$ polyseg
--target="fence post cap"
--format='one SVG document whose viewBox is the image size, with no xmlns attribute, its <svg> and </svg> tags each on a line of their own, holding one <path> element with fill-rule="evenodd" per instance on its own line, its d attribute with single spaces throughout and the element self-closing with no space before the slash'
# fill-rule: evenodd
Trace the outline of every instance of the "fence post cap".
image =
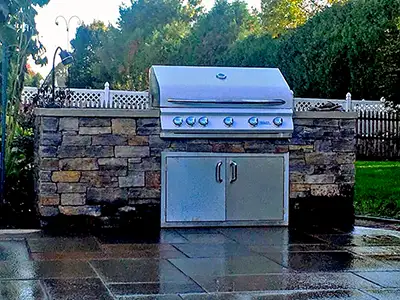
<svg viewBox="0 0 400 300">
<path fill-rule="evenodd" d="M 104 86 L 106 87 L 104 88 L 109 88 L 110 86 L 109 82 L 106 82 Z"/>
<path fill-rule="evenodd" d="M 346 100 L 351 100 L 351 94 L 349 91 L 346 95 Z"/>
</svg>

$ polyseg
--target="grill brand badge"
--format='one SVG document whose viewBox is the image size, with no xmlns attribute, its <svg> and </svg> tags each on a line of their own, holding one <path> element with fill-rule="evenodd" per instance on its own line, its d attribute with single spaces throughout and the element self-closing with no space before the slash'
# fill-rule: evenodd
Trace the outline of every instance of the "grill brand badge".
<svg viewBox="0 0 400 300">
<path fill-rule="evenodd" d="M 258 123 L 261 125 L 271 125 L 271 122 L 270 121 L 262 120 Z"/>
<path fill-rule="evenodd" d="M 227 78 L 227 76 L 223 73 L 219 73 L 216 75 L 216 79 L 217 78 L 221 80 L 223 80 Z"/>
</svg>

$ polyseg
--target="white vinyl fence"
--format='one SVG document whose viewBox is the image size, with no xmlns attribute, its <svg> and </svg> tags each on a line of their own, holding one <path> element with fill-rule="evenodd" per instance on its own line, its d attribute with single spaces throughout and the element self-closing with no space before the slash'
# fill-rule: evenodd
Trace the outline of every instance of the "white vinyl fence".
<svg viewBox="0 0 400 300">
<path fill-rule="evenodd" d="M 129 109 L 142 110 L 149 109 L 149 105 L 148 92 L 127 91 L 117 90 L 110 90 L 107 82 L 104 89 L 69 89 L 71 92 L 70 99 L 66 105 L 66 107 L 77 108 L 106 108 Z M 336 104 L 340 104 L 346 111 L 354 111 L 358 112 L 363 111 L 369 111 L 384 112 L 388 110 L 383 99 L 379 100 L 352 100 L 349 92 L 344 99 L 328 99 L 306 98 L 294 98 L 294 107 L 295 111 L 306 111 L 311 108 L 318 107 L 328 102 L 332 102 Z M 23 103 L 28 103 L 32 101 L 31 97 L 37 93 L 37 88 L 31 87 L 25 87 L 23 91 L 22 98 Z"/>
<path fill-rule="evenodd" d="M 73 89 L 75 88 L 67 89 L 71 92 L 69 101 L 66 103 L 66 107 L 77 108 L 107 108 L 128 109 L 143 110 L 149 108 L 148 93 L 146 92 L 139 92 L 116 90 L 110 90 L 107 82 L 103 90 L 91 89 Z M 32 96 L 37 93 L 38 89 L 34 87 L 25 87 L 22 94 L 22 102 L 26 104 L 32 102 Z"/>
</svg>

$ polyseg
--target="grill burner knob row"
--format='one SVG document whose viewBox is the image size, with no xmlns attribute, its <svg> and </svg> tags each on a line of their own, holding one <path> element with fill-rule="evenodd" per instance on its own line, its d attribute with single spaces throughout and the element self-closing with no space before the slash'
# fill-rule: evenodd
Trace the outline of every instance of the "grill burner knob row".
<svg viewBox="0 0 400 300">
<path fill-rule="evenodd" d="M 277 127 L 282 126 L 283 122 L 283 118 L 281 117 L 277 117 L 273 119 L 273 121 L 274 125 L 279 126 Z"/>
<path fill-rule="evenodd" d="M 179 126 L 181 126 L 183 123 L 183 118 L 181 117 L 175 117 L 173 120 L 174 125 Z"/>
<path fill-rule="evenodd" d="M 256 127 L 258 125 L 259 121 L 257 117 L 253 117 L 249 119 L 248 122 L 252 127 Z"/>
<path fill-rule="evenodd" d="M 196 122 L 196 118 L 194 117 L 190 117 L 192 116 L 188 117 L 186 120 L 186 123 L 190 126 L 194 126 L 194 125 Z"/>
<path fill-rule="evenodd" d="M 234 121 L 232 117 L 226 117 L 223 121 L 226 126 L 231 127 L 233 125 Z"/>
<path fill-rule="evenodd" d="M 208 123 L 208 118 L 206 117 L 201 117 L 199 120 L 199 124 L 203 126 L 206 126 Z"/>
</svg>

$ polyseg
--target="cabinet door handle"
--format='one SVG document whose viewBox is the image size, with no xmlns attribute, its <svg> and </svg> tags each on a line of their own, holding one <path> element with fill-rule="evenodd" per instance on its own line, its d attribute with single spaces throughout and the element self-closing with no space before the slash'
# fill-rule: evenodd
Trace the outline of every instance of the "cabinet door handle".
<svg viewBox="0 0 400 300">
<path fill-rule="evenodd" d="M 218 183 L 222 183 L 223 181 L 223 179 L 221 177 L 221 168 L 223 163 L 222 162 L 218 162 L 216 166 L 216 180 Z"/>
<path fill-rule="evenodd" d="M 232 183 L 238 180 L 237 179 L 238 166 L 236 162 L 232 161 L 230 164 L 231 170 L 231 178 L 230 183 Z"/>
</svg>

